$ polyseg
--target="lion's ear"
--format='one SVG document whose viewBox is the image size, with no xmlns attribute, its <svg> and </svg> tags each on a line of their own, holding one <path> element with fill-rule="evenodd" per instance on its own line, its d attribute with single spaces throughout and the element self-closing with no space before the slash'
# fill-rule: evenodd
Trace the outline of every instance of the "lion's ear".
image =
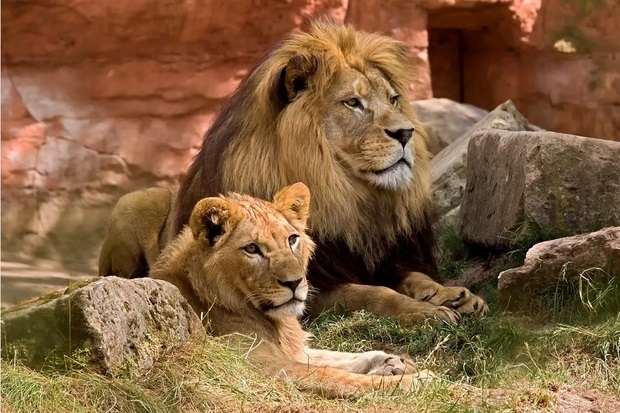
<svg viewBox="0 0 620 413">
<path fill-rule="evenodd" d="M 282 76 L 288 102 L 293 101 L 299 93 L 307 88 L 309 78 L 316 72 L 318 65 L 318 59 L 312 55 L 307 55 L 297 54 L 292 56 L 283 70 Z"/>
<path fill-rule="evenodd" d="M 196 204 L 190 218 L 189 225 L 195 239 L 203 239 L 208 241 L 209 245 L 213 246 L 219 237 L 233 229 L 237 223 L 241 220 L 241 212 L 238 206 L 231 202 L 225 199 L 217 197 L 212 197 L 203 199 Z"/>
<path fill-rule="evenodd" d="M 283 213 L 288 220 L 299 230 L 305 230 L 306 223 L 309 215 L 310 199 L 310 192 L 307 186 L 300 182 L 282 188 L 274 197 L 274 201 L 273 202 L 278 210 Z"/>
</svg>

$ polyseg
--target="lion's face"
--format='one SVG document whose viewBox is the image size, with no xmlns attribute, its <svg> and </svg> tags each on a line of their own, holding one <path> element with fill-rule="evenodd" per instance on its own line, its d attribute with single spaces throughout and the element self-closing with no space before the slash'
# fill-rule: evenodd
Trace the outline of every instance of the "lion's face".
<svg viewBox="0 0 620 413">
<path fill-rule="evenodd" d="M 234 194 L 226 197 L 206 198 L 196 205 L 189 224 L 198 242 L 207 242 L 205 258 L 200 275 L 192 280 L 196 292 L 200 295 L 201 291 L 217 292 L 216 300 L 230 308 L 236 308 L 240 305 L 249 305 L 273 318 L 299 316 L 303 313 L 308 292 L 306 269 L 314 244 L 304 232 L 310 193 L 302 183 L 287 187 L 279 192 L 272 203 L 241 195 Z"/>
<path fill-rule="evenodd" d="M 400 97 L 378 69 L 369 68 L 363 73 L 352 68 L 344 68 L 338 75 L 326 94 L 328 105 L 325 109 L 324 128 L 325 135 L 339 161 L 355 176 L 375 186 L 390 189 L 406 188 L 410 185 L 413 177 L 414 149 L 414 125 L 401 111 L 400 99 L 405 97 Z"/>
</svg>

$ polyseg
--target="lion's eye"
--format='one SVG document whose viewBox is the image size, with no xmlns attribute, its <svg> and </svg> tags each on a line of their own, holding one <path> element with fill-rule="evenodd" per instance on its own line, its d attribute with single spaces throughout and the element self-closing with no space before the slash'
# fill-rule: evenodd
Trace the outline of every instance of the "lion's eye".
<svg viewBox="0 0 620 413">
<path fill-rule="evenodd" d="M 399 95 L 395 95 L 390 98 L 390 103 L 394 106 L 398 104 L 400 96 Z"/>
<path fill-rule="evenodd" d="M 243 246 L 243 250 L 249 254 L 256 254 L 260 255 L 261 254 L 261 250 L 260 249 L 255 243 L 252 243 L 248 245 L 244 247 Z"/>
<path fill-rule="evenodd" d="M 299 242 L 299 235 L 295 234 L 293 234 L 288 238 L 288 242 L 292 250 L 294 250 L 297 246 Z"/>
<path fill-rule="evenodd" d="M 358 108 L 363 109 L 363 106 L 361 102 L 358 98 L 353 98 L 349 99 L 342 102 L 347 106 L 351 108 Z"/>
</svg>

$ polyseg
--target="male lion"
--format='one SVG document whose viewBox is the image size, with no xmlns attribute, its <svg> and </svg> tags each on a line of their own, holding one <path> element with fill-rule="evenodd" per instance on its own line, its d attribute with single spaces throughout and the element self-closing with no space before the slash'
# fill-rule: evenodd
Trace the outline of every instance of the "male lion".
<svg viewBox="0 0 620 413">
<path fill-rule="evenodd" d="M 143 277 L 148 275 L 166 241 L 165 235 L 166 221 L 169 217 L 173 197 L 170 190 L 162 188 L 149 188 L 129 193 L 121 197 L 113 209 L 107 234 L 101 249 L 99 260 L 99 276 L 114 275 L 129 278 Z"/>
<path fill-rule="evenodd" d="M 249 360 L 270 375 L 284 374 L 290 379 L 297 380 L 302 387 L 329 396 L 348 396 L 359 390 L 401 387 L 409 390 L 418 379 L 431 377 L 429 372 L 417 372 L 411 360 L 379 351 L 360 353 L 347 353 L 307 348 L 307 341 L 310 335 L 303 330 L 297 318 L 302 315 L 309 288 L 306 278 L 307 266 L 315 245 L 305 232 L 310 199 L 308 188 L 300 182 L 283 189 L 276 194 L 272 203 L 237 194 L 202 199 L 195 207 L 186 228 L 165 248 L 151 273 L 152 277 L 168 281 L 177 286 L 196 312 L 207 316 L 207 325 L 215 335 L 232 334 L 230 344 L 249 356 Z"/>
<path fill-rule="evenodd" d="M 299 181 L 304 182 L 313 193 L 310 234 L 318 244 L 309 268 L 309 282 L 320 291 L 317 300 L 312 301 L 311 312 L 315 314 L 338 303 L 352 310 L 365 308 L 379 315 L 395 317 L 406 323 L 419 323 L 431 317 L 453 322 L 462 314 L 481 314 L 486 308 L 483 300 L 461 287 L 444 287 L 427 276 L 437 273 L 433 255 L 432 212 L 427 137 L 405 95 L 407 85 L 405 48 L 400 42 L 384 36 L 357 31 L 353 27 L 319 19 L 311 24 L 307 32 L 293 34 L 268 54 L 240 85 L 224 107 L 205 136 L 202 147 L 182 181 L 173 210 L 173 233 L 179 232 L 188 221 L 195 204 L 204 197 L 232 191 L 268 199 L 282 186 Z"/>
</svg>

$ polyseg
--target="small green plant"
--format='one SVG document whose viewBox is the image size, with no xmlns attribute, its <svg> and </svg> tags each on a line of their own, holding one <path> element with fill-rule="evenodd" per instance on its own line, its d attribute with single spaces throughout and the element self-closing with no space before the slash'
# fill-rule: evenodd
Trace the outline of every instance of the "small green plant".
<svg viewBox="0 0 620 413">
<path fill-rule="evenodd" d="M 606 0 L 568 0 L 571 2 L 577 7 L 579 12 L 584 16 L 590 14 L 595 8 L 599 8 L 604 7 Z"/>
<path fill-rule="evenodd" d="M 536 244 L 558 238 L 562 236 L 557 230 L 545 227 L 530 216 L 528 216 L 524 222 L 515 230 L 506 230 L 506 236 L 511 240 L 511 244 L 515 247 L 509 252 L 509 255 L 516 258 L 521 264 L 523 262 L 528 250 Z"/>
<path fill-rule="evenodd" d="M 449 280 L 458 277 L 468 266 L 472 258 L 468 246 L 460 235 L 455 225 L 449 225 L 442 228 L 438 234 L 438 275 L 441 280 Z"/>
<path fill-rule="evenodd" d="M 554 288 L 540 293 L 532 302 L 532 308 L 543 318 L 553 322 L 585 324 L 620 313 L 620 282 L 611 270 L 598 267 L 589 268 L 573 275 L 571 269 L 573 262 L 567 262 L 562 267 L 560 276 Z"/>
</svg>

